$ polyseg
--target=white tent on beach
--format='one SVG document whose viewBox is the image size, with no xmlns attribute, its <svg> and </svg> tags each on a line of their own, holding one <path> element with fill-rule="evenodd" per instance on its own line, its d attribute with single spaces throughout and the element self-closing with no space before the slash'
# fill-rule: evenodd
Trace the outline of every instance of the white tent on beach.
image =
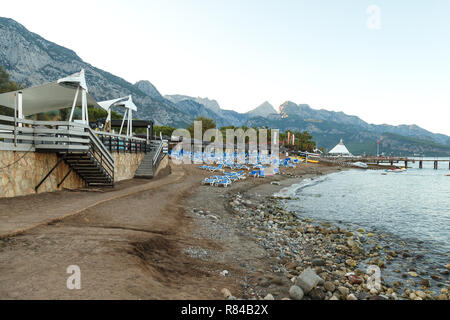
<svg viewBox="0 0 450 320">
<path fill-rule="evenodd" d="M 352 156 L 352 155 L 344 144 L 342 139 L 341 139 L 339 144 L 334 147 L 329 153 L 330 155 L 339 156 Z"/>
</svg>

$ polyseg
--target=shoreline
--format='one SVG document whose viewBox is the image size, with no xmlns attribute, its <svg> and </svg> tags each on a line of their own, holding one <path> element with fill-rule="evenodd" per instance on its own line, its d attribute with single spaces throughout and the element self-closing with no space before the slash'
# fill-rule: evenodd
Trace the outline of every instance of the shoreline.
<svg viewBox="0 0 450 320">
<path fill-rule="evenodd" d="M 172 166 L 170 174 L 149 182 L 131 180 L 118 186 L 121 196 L 98 204 L 90 204 L 111 196 L 115 192 L 87 193 L 79 191 L 62 192 L 0 201 L 0 205 L 8 206 L 12 212 L 38 216 L 47 212 L 47 199 L 52 198 L 53 203 L 66 203 L 57 211 L 61 218 L 50 223 L 37 226 L 18 235 L 0 239 L 0 268 L 9 271 L 0 275 L 0 299 L 161 299 L 165 300 L 268 299 L 330 299 L 327 289 L 333 289 L 332 299 L 383 299 L 381 292 L 357 293 L 359 285 L 348 282 L 367 281 L 364 273 L 353 268 L 354 251 L 359 253 L 358 242 L 348 236 L 347 231 L 334 229 L 330 226 L 313 225 L 312 221 L 302 221 L 282 208 L 272 195 L 281 189 L 302 181 L 347 169 L 329 165 L 303 164 L 293 168 L 284 168 L 281 175 L 264 178 L 248 178 L 223 189 L 200 185 L 201 181 L 210 174 L 193 165 Z M 81 291 L 66 290 L 66 274 L 68 264 L 80 265 L 83 275 L 83 287 Z M 315 285 L 310 291 L 300 288 L 305 284 L 297 279 L 310 266 L 314 273 L 308 271 L 309 278 Z M 69 217 L 64 216 L 79 205 L 80 198 L 84 198 L 86 208 Z M 37 204 L 32 213 L 25 204 L 31 202 Z M 437 298 L 449 299 L 448 291 Z M 346 275 L 348 270 L 355 271 L 355 276 Z M 4 221 L 15 221 L 4 215 Z"/>
<path fill-rule="evenodd" d="M 272 195 L 280 190 L 302 182 L 309 178 L 314 179 L 322 175 L 347 170 L 337 167 L 322 172 L 323 165 L 315 172 L 301 173 L 299 177 L 292 179 L 284 177 L 273 185 L 273 180 L 247 189 L 229 192 L 227 210 L 231 217 L 231 222 L 238 231 L 245 234 L 267 253 L 265 258 L 273 274 L 264 276 L 250 286 L 253 293 L 249 296 L 245 294 L 240 298 L 292 299 L 299 296 L 288 292 L 299 288 L 303 291 L 302 299 L 327 300 L 382 300 L 386 299 L 401 300 L 405 299 L 418 300 L 432 299 L 441 300 L 449 300 L 448 287 L 442 285 L 441 292 L 429 290 L 430 284 L 412 269 L 400 271 L 405 282 L 397 281 L 390 285 L 386 284 L 382 275 L 378 284 L 365 268 L 357 268 L 367 262 L 378 267 L 382 274 L 385 267 L 398 257 L 403 252 L 389 251 L 387 247 L 382 245 L 382 235 L 357 228 L 343 228 L 332 222 L 318 222 L 283 209 L 283 199 L 275 199 Z M 318 282 L 311 288 L 300 288 L 305 277 L 316 278 Z M 268 285 L 267 279 L 277 279 L 278 286 Z M 420 281 L 418 289 L 408 283 Z"/>
</svg>

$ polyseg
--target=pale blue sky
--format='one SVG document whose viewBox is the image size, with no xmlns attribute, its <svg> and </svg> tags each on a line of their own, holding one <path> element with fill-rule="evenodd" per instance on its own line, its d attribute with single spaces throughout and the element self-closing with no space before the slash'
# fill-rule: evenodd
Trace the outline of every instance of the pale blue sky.
<svg viewBox="0 0 450 320">
<path fill-rule="evenodd" d="M 408 124 L 414 123 L 432 131 L 450 134 L 450 0 L 394 0 L 250 1 L 163 0 L 143 1 L 80 1 L 73 3 L 41 0 L 37 3 L 23 1 L 20 8 L 12 4 L 3 4 L 0 15 L 13 18 L 47 39 L 75 50 L 85 61 L 122 77 L 131 82 L 148 78 L 163 94 L 182 94 L 213 98 L 224 108 L 245 112 L 267 100 L 277 108 L 286 100 L 356 115 L 371 123 Z M 381 28 L 377 30 L 367 28 L 367 7 L 377 5 L 381 11 Z"/>
</svg>

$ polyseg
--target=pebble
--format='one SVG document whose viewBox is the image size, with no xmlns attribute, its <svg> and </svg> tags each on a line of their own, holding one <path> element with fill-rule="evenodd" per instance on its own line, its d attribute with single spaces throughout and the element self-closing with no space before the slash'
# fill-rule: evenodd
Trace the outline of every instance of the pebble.
<svg viewBox="0 0 450 320">
<path fill-rule="evenodd" d="M 220 273 L 220 274 L 225 277 L 230 273 L 226 270 L 225 270 Z"/>
<path fill-rule="evenodd" d="M 355 261 L 352 259 L 348 259 L 344 262 L 349 266 L 352 267 L 356 267 L 356 261 Z"/>
<path fill-rule="evenodd" d="M 347 300 L 358 300 L 354 294 L 350 294 L 347 296 Z"/>
<path fill-rule="evenodd" d="M 221 290 L 221 292 L 226 299 L 231 296 L 233 295 L 231 293 L 228 289 L 224 288 Z"/>
<path fill-rule="evenodd" d="M 304 296 L 304 293 L 302 289 L 298 286 L 295 285 L 290 287 L 289 293 L 290 297 L 294 300 L 302 300 Z"/>
<path fill-rule="evenodd" d="M 325 294 L 322 289 L 318 288 L 314 288 L 316 289 L 311 290 L 308 295 L 314 300 L 324 300 L 325 296 Z"/>
<path fill-rule="evenodd" d="M 422 285 L 422 286 L 427 288 L 430 287 L 430 282 L 428 281 L 430 280 L 424 279 L 420 281 L 420 285 Z"/>
<path fill-rule="evenodd" d="M 437 280 L 441 280 L 441 277 L 435 274 L 432 274 L 431 277 L 432 279 Z"/>
<path fill-rule="evenodd" d="M 314 267 L 315 266 L 325 266 L 325 261 L 322 259 L 313 259 L 312 263 Z"/>
<path fill-rule="evenodd" d="M 423 299 L 427 296 L 426 295 L 423 291 L 417 291 L 415 292 L 416 296 L 421 297 L 419 298 Z"/>
<path fill-rule="evenodd" d="M 345 287 L 341 286 L 340 287 L 339 285 L 338 290 L 344 297 L 347 297 L 349 294 L 349 289 Z"/>
<path fill-rule="evenodd" d="M 267 294 L 264 298 L 264 300 L 275 300 L 272 294 L 268 293 L 270 294 Z"/>
<path fill-rule="evenodd" d="M 349 282 L 352 284 L 358 284 L 356 285 L 362 284 L 363 280 L 358 276 L 354 275 L 350 275 L 352 276 L 349 276 Z"/>
<path fill-rule="evenodd" d="M 324 287 L 327 291 L 332 292 L 336 291 L 335 290 L 335 286 L 332 282 L 328 281 L 324 283 Z"/>
<path fill-rule="evenodd" d="M 297 277 L 296 281 L 296 285 L 298 286 L 307 294 L 319 284 L 323 280 L 317 275 L 315 271 L 310 268 L 309 268 L 304 271 Z"/>
</svg>

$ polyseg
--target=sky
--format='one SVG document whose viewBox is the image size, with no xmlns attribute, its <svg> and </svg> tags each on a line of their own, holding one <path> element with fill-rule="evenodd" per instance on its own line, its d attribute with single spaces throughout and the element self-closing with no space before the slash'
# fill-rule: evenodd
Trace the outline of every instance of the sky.
<svg viewBox="0 0 450 320">
<path fill-rule="evenodd" d="M 450 0 L 338 0 L 323 0 L 319 1 L 287 0 L 172 0 L 84 1 L 70 2 L 41 0 L 37 1 L 22 1 L 20 6 L 11 1 L 1 5 L 0 16 L 12 18 L 46 39 L 73 50 L 85 61 L 134 83 L 139 80 L 150 80 L 162 94 L 180 94 L 216 99 L 223 108 L 245 113 L 268 100 L 276 109 L 287 100 L 300 104 L 309 104 L 312 108 L 339 111 L 358 116 L 369 123 L 380 124 L 416 124 L 430 131 L 450 135 Z"/>
</svg>

